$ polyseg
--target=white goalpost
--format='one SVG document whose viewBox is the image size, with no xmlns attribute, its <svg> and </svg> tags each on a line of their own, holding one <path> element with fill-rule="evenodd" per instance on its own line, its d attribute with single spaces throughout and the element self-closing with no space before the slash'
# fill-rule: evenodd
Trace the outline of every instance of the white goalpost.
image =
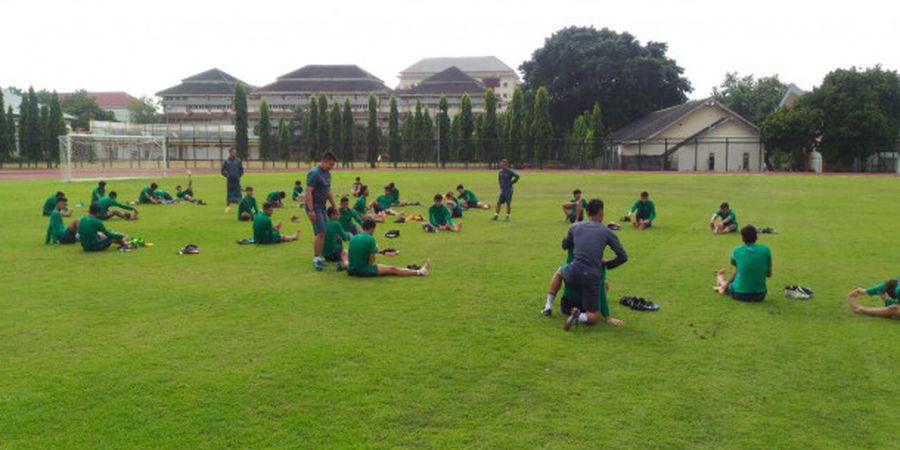
<svg viewBox="0 0 900 450">
<path fill-rule="evenodd" d="M 106 135 L 77 134 L 59 135 L 60 163 L 60 177 L 64 181 L 105 178 L 103 179 L 146 177 L 154 178 L 166 176 L 168 163 L 165 136 Z"/>
</svg>

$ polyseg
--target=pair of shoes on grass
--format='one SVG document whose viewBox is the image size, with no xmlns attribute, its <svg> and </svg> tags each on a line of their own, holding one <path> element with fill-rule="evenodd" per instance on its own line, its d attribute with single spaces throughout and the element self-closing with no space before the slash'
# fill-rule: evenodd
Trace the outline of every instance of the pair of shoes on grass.
<svg viewBox="0 0 900 450">
<path fill-rule="evenodd" d="M 789 299 L 800 300 L 807 300 L 812 298 L 813 292 L 810 288 L 802 286 L 786 286 L 784 293 L 785 297 Z"/>
<path fill-rule="evenodd" d="M 621 305 L 626 306 L 634 310 L 643 311 L 655 311 L 659 310 L 659 305 L 651 302 L 641 297 L 627 296 L 623 296 L 619 302 Z"/>
</svg>

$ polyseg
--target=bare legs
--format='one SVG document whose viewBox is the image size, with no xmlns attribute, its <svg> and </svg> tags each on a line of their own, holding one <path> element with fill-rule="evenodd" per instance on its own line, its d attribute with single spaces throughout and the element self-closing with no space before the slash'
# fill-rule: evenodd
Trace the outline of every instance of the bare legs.
<svg viewBox="0 0 900 450">
<path fill-rule="evenodd" d="M 402 277 L 417 276 L 427 276 L 430 269 L 430 258 L 423 263 L 422 269 L 416 270 L 412 269 L 380 264 L 377 264 L 378 274 L 380 276 L 398 276 Z"/>
<path fill-rule="evenodd" d="M 848 301 L 851 311 L 857 314 L 876 317 L 891 318 L 900 318 L 900 303 L 885 307 L 864 307 L 859 305 L 857 299 L 860 295 L 865 295 L 865 289 L 858 288 L 848 294 Z"/>
</svg>

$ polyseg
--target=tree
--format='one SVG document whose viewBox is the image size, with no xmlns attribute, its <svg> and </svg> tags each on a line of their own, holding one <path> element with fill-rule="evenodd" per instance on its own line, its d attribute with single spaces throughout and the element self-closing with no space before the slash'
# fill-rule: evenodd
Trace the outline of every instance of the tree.
<svg viewBox="0 0 900 450">
<path fill-rule="evenodd" d="M 340 157 L 343 164 L 347 164 L 342 153 L 343 148 L 342 141 L 342 121 L 341 108 L 339 103 L 335 101 L 332 106 L 329 123 L 330 132 L 331 132 L 330 138 L 331 148 L 334 153 Z"/>
<path fill-rule="evenodd" d="M 766 165 L 771 169 L 776 168 L 774 162 L 776 155 L 781 154 L 789 155 L 790 170 L 805 170 L 810 152 L 814 150 L 821 132 L 822 120 L 822 111 L 802 104 L 798 104 L 788 108 L 782 108 L 769 115 L 763 122 L 761 128 L 761 134 L 766 143 Z"/>
<path fill-rule="evenodd" d="M 234 115 L 235 137 L 235 147 L 238 156 L 242 159 L 247 159 L 249 156 L 248 117 L 247 106 L 247 98 L 245 88 L 240 82 L 235 85 L 235 90 L 233 103 Z"/>
<path fill-rule="evenodd" d="M 368 109 L 367 132 L 367 146 L 368 158 L 371 168 L 374 168 L 380 151 L 379 146 L 380 131 L 378 126 L 377 115 L 377 100 L 374 94 L 370 94 L 368 98 Z"/>
<path fill-rule="evenodd" d="M 461 127 L 462 123 L 461 113 L 457 113 L 453 117 L 450 128 L 449 139 L 450 155 L 450 159 L 457 162 L 461 160 L 460 156 L 461 152 L 461 141 L 462 131 Z"/>
<path fill-rule="evenodd" d="M 55 138 L 53 135 L 54 130 L 51 126 L 50 109 L 47 105 L 40 105 L 40 130 L 39 134 L 41 154 L 40 155 L 47 163 L 48 168 L 53 166 L 53 156 L 56 152 L 53 150 L 57 147 L 54 143 Z"/>
<path fill-rule="evenodd" d="M 320 119 L 319 114 L 318 101 L 316 97 L 311 96 L 309 106 L 309 117 L 306 123 L 306 138 L 308 152 L 307 156 L 309 161 L 312 161 L 316 159 L 318 151 L 317 149 L 319 140 L 318 136 L 319 124 Z"/>
<path fill-rule="evenodd" d="M 161 116 L 159 113 L 159 102 L 150 97 L 146 96 L 143 96 L 139 99 L 131 99 L 128 104 L 129 118 L 130 122 L 140 124 L 144 124 L 161 123 Z"/>
<path fill-rule="evenodd" d="M 438 112 L 436 119 L 438 146 L 440 167 L 445 167 L 447 161 L 450 157 L 450 152 L 449 137 L 451 130 L 451 125 L 448 113 L 448 102 L 446 96 L 442 96 L 439 101 Z"/>
<path fill-rule="evenodd" d="M 12 153 L 11 149 L 8 145 L 7 132 L 6 109 L 4 103 L 4 97 L 2 93 L 3 89 L 0 86 L 0 164 L 7 161 Z"/>
<path fill-rule="evenodd" d="M 395 168 L 402 157 L 402 143 L 399 126 L 399 115 L 396 97 L 392 96 L 391 95 L 389 105 L 388 132 L 388 155 L 390 160 Z"/>
<path fill-rule="evenodd" d="M 766 117 L 775 111 L 787 88 L 785 84 L 780 81 L 777 75 L 755 79 L 753 75 L 749 75 L 742 77 L 736 72 L 729 72 L 720 86 L 713 89 L 713 96 L 724 105 L 758 126 L 762 124 Z"/>
<path fill-rule="evenodd" d="M 524 157 L 525 129 L 526 131 L 525 117 L 526 113 L 525 109 L 524 96 L 521 86 L 516 86 L 510 105 L 507 111 L 508 125 L 508 143 L 507 148 L 508 154 L 508 158 L 515 163 L 522 163 L 526 158 Z"/>
<path fill-rule="evenodd" d="M 316 134 L 317 142 L 316 160 L 318 160 L 325 151 L 333 149 L 330 140 L 330 119 L 328 113 L 328 102 L 326 94 L 320 92 L 317 103 L 319 109 L 318 112 L 318 126 Z"/>
<path fill-rule="evenodd" d="M 434 123 L 427 108 L 423 112 L 422 119 L 419 125 L 419 129 L 418 136 L 420 144 L 420 152 L 423 162 L 429 162 L 435 158 L 436 156 L 434 152 L 435 148 L 434 135 Z"/>
<path fill-rule="evenodd" d="M 417 99 L 415 110 L 412 121 L 413 121 L 413 125 L 412 146 L 413 146 L 412 161 L 418 162 L 422 162 L 425 158 L 424 142 L 425 138 L 423 126 L 424 123 L 422 106 L 421 101 Z"/>
<path fill-rule="evenodd" d="M 34 162 L 39 161 L 42 157 L 44 143 L 42 140 L 42 123 L 41 114 L 34 89 L 31 86 L 23 98 L 20 107 L 19 134 L 19 142 L 22 155 L 30 162 Z"/>
<path fill-rule="evenodd" d="M 474 129 L 474 119 L 472 111 L 471 99 L 468 94 L 464 94 L 461 100 L 461 106 L 459 130 L 459 159 L 467 165 L 471 161 L 474 156 L 472 136 Z"/>
<path fill-rule="evenodd" d="M 531 133 L 534 149 L 534 161 L 538 163 L 541 168 L 543 164 L 549 157 L 550 149 L 550 139 L 553 134 L 553 127 L 551 123 L 549 108 L 549 95 L 546 87 L 541 86 L 537 91 L 534 103 L 534 111 L 532 116 Z"/>
<path fill-rule="evenodd" d="M 595 102 L 589 118 L 586 117 L 591 134 L 590 139 L 591 147 L 591 157 L 596 158 L 601 157 L 605 151 L 607 134 L 603 121 L 603 116 L 600 104 L 599 102 Z"/>
<path fill-rule="evenodd" d="M 682 76 L 684 70 L 672 59 L 666 56 L 667 44 L 652 41 L 643 46 L 629 33 L 617 33 L 606 28 L 599 30 L 592 27 L 572 27 L 560 29 L 544 41 L 544 45 L 533 53 L 531 59 L 520 65 L 527 88 L 532 90 L 544 85 L 550 93 L 549 104 L 552 123 L 561 129 L 570 126 L 575 118 L 598 101 L 604 106 L 607 127 L 617 129 L 650 112 L 684 102 L 691 89 L 690 82 Z"/>
<path fill-rule="evenodd" d="M 260 104 L 260 119 L 256 129 L 256 133 L 259 138 L 259 155 L 260 159 L 265 160 L 275 156 L 273 151 L 271 129 L 271 124 L 269 116 L 269 110 L 267 102 L 264 98 Z"/>
<path fill-rule="evenodd" d="M 0 154 L 0 157 L 4 157 L 10 160 L 12 155 L 16 150 L 16 131 L 15 118 L 12 106 L 8 106 L 7 110 L 4 136 L 6 141 L 4 146 L 8 152 L 4 155 Z M 0 123 L 0 127 L 4 126 Z"/>
<path fill-rule="evenodd" d="M 489 165 L 497 162 L 499 155 L 498 149 L 499 141 L 499 135 L 497 113 L 497 100 L 492 89 L 487 89 L 485 93 L 485 112 L 483 116 L 483 122 L 480 133 L 480 139 L 482 150 L 482 157 Z"/>
<path fill-rule="evenodd" d="M 410 112 L 405 115 L 402 132 L 402 159 L 408 163 L 409 162 L 415 161 L 416 155 L 417 129 L 414 112 Z"/>
<path fill-rule="evenodd" d="M 355 159 L 353 141 L 353 135 L 354 121 L 349 98 L 345 98 L 342 115 L 341 137 L 342 159 L 345 167 L 349 167 Z"/>
<path fill-rule="evenodd" d="M 277 156 L 285 161 L 290 160 L 290 147 L 293 136 L 293 130 L 284 118 L 280 118 L 279 120 L 277 132 Z"/>
<path fill-rule="evenodd" d="M 101 109 L 93 98 L 88 95 L 86 91 L 82 90 L 78 90 L 73 93 L 64 97 L 61 101 L 61 105 L 62 111 L 75 117 L 72 123 L 74 129 L 78 129 L 85 130 L 89 129 L 91 120 L 106 121 L 116 121 L 115 117 L 113 113 Z"/>
<path fill-rule="evenodd" d="M 569 162 L 578 164 L 579 168 L 584 168 L 586 162 L 591 159 L 592 148 L 591 143 L 593 136 L 590 126 L 591 112 L 589 111 L 577 117 L 572 125 L 571 134 L 567 148 Z"/>
</svg>

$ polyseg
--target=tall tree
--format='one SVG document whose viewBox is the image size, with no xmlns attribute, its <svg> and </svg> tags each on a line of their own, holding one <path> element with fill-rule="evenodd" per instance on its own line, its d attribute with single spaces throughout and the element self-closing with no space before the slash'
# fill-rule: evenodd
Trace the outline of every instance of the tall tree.
<svg viewBox="0 0 900 450">
<path fill-rule="evenodd" d="M 12 154 L 16 152 L 16 131 L 15 118 L 12 106 L 8 106 L 6 116 L 5 131 L 4 135 L 6 141 L 4 146 L 6 149 L 6 154 L 0 154 L 0 158 L 7 158 L 3 161 L 11 159 Z M 4 124 L 0 124 L 0 128 L 4 126 Z"/>
<path fill-rule="evenodd" d="M 318 139 L 317 148 L 316 159 L 320 158 L 325 151 L 332 150 L 332 145 L 330 141 L 330 119 L 328 113 L 328 101 L 325 93 L 319 93 L 317 102 L 319 110 L 318 113 L 318 127 L 316 135 Z"/>
<path fill-rule="evenodd" d="M 450 157 L 450 152 L 449 137 L 451 129 L 451 125 L 448 110 L 448 102 L 446 96 L 442 96 L 439 101 L 438 112 L 436 120 L 439 158 L 440 166 L 445 167 L 447 161 Z"/>
<path fill-rule="evenodd" d="M 309 104 L 309 116 L 306 122 L 306 136 L 307 158 L 310 162 L 316 160 L 318 155 L 318 146 L 319 140 L 318 136 L 319 124 L 319 120 L 324 120 L 324 118 L 320 118 L 319 113 L 318 101 L 315 96 L 311 96 Z"/>
<path fill-rule="evenodd" d="M 798 104 L 791 107 L 779 109 L 764 120 L 761 127 L 761 134 L 766 143 L 766 164 L 771 169 L 783 169 L 775 165 L 776 155 L 781 154 L 788 155 L 787 159 L 791 170 L 805 170 L 810 153 L 814 150 L 821 134 L 822 120 L 822 111 L 802 104 Z"/>
<path fill-rule="evenodd" d="M 273 150 L 271 130 L 271 124 L 269 114 L 268 102 L 264 99 L 260 102 L 260 119 L 256 129 L 256 133 L 259 139 L 259 157 L 263 160 L 274 159 L 275 153 Z"/>
<path fill-rule="evenodd" d="M 58 137 L 67 134 L 67 130 L 59 98 L 55 90 L 50 99 L 50 109 L 49 144 L 49 157 L 53 162 L 59 163 L 59 148 Z"/>
<path fill-rule="evenodd" d="M 389 104 L 388 131 L 388 155 L 395 169 L 402 156 L 402 143 L 399 126 L 399 115 L 396 97 L 392 96 L 391 95 Z"/>
<path fill-rule="evenodd" d="M 41 115 L 34 89 L 30 87 L 22 101 L 20 108 L 20 124 L 19 128 L 20 144 L 23 153 L 30 162 L 38 162 L 42 157 L 43 143 L 41 138 L 42 124 Z"/>
<path fill-rule="evenodd" d="M 468 94 L 464 94 L 461 100 L 460 122 L 459 129 L 459 159 L 467 165 L 474 158 L 473 137 L 473 133 L 475 129 L 474 118 L 472 111 L 471 99 Z"/>
<path fill-rule="evenodd" d="M 159 112 L 159 102 L 148 96 L 143 96 L 139 99 L 134 99 L 130 100 L 127 106 L 129 113 L 129 121 L 133 123 L 142 124 L 146 124 L 161 123 L 161 116 Z"/>
<path fill-rule="evenodd" d="M 421 153 L 423 162 L 427 162 L 436 161 L 434 134 L 434 122 L 427 108 L 424 108 L 421 122 L 419 125 L 419 129 L 418 136 L 421 143 Z"/>
<path fill-rule="evenodd" d="M 371 168 L 374 168 L 380 151 L 379 145 L 380 137 L 380 132 L 377 119 L 377 99 L 374 94 L 370 94 L 368 100 L 367 136 L 367 146 L 368 158 Z"/>
<path fill-rule="evenodd" d="M 588 126 L 591 132 L 590 141 L 591 147 L 591 157 L 596 158 L 601 157 L 605 151 L 606 147 L 607 131 L 604 125 L 602 109 L 599 102 L 595 102 L 589 118 L 585 118 L 588 122 Z"/>
<path fill-rule="evenodd" d="M 541 168 L 543 164 L 549 157 L 550 149 L 550 140 L 553 135 L 553 129 L 550 116 L 549 107 L 549 95 L 546 87 L 541 86 L 536 93 L 534 104 L 534 111 L 532 117 L 531 132 L 534 148 L 534 161 L 538 163 Z"/>
<path fill-rule="evenodd" d="M 667 48 L 666 43 L 652 42 L 643 45 L 629 33 L 618 33 L 606 28 L 598 30 L 592 27 L 572 27 L 559 30 L 546 39 L 543 47 L 534 51 L 531 58 L 520 66 L 527 87 L 532 90 L 545 85 L 550 95 L 550 112 L 553 124 L 561 129 L 570 126 L 575 118 L 598 101 L 604 106 L 607 127 L 617 129 L 650 112 L 684 102 L 691 89 L 690 82 L 682 76 L 684 70 L 672 59 L 666 56 Z"/>
<path fill-rule="evenodd" d="M 762 124 L 766 117 L 775 111 L 787 88 L 785 84 L 780 81 L 777 75 L 755 79 L 753 75 L 741 76 L 736 72 L 729 72 L 720 86 L 713 88 L 713 96 L 724 105 L 758 126 Z"/>
<path fill-rule="evenodd" d="M 4 103 L 3 89 L 0 86 L 0 164 L 8 160 L 12 151 L 8 146 L 6 122 L 6 109 Z"/>
<path fill-rule="evenodd" d="M 354 121 L 349 98 L 345 98 L 342 115 L 341 138 L 341 148 L 342 160 L 345 166 L 348 167 L 355 161 L 353 137 Z"/>
<path fill-rule="evenodd" d="M 90 120 L 107 121 L 116 121 L 115 117 L 113 113 L 104 110 L 99 107 L 94 99 L 88 95 L 86 91 L 82 90 L 76 90 L 76 91 L 60 100 L 62 111 L 75 117 L 72 123 L 74 129 L 85 130 L 90 129 Z"/>
<path fill-rule="evenodd" d="M 236 83 L 233 103 L 234 115 L 235 137 L 235 147 L 238 156 L 242 159 L 247 159 L 249 155 L 248 117 L 247 104 L 247 97 L 245 89 L 241 83 Z"/>
<path fill-rule="evenodd" d="M 279 120 L 277 132 L 277 157 L 287 162 L 290 158 L 290 147 L 293 136 L 293 131 L 292 129 L 284 118 L 280 118 Z"/>
<path fill-rule="evenodd" d="M 461 113 L 458 113 L 453 116 L 450 128 L 449 138 L 450 156 L 450 160 L 457 162 L 461 161 L 461 156 L 460 158 L 462 143 L 461 145 L 462 129 L 461 131 L 462 122 Z"/>
<path fill-rule="evenodd" d="M 485 93 L 485 111 L 483 117 L 483 122 L 480 134 L 480 139 L 482 150 L 482 158 L 490 165 L 499 161 L 499 153 L 498 149 L 499 143 L 499 129 L 497 115 L 497 100 L 492 89 L 487 89 Z"/>
<path fill-rule="evenodd" d="M 424 122 L 422 106 L 421 102 L 417 99 L 413 117 L 413 126 L 414 130 L 413 139 L 413 148 L 414 148 L 412 160 L 418 162 L 424 161 L 425 155 L 424 142 L 425 138 L 423 126 Z"/>
<path fill-rule="evenodd" d="M 402 159 L 408 163 L 416 160 L 416 154 L 417 130 L 414 112 L 410 112 L 405 115 L 402 132 Z"/>
<path fill-rule="evenodd" d="M 332 106 L 329 123 L 329 127 L 331 134 L 329 140 L 331 144 L 332 151 L 341 158 L 342 163 L 346 165 L 346 162 L 343 154 L 342 135 L 342 121 L 341 108 L 339 103 L 335 101 Z"/>
<path fill-rule="evenodd" d="M 524 153 L 525 133 L 526 128 L 525 119 L 526 115 L 524 97 L 521 86 L 516 86 L 510 105 L 507 111 L 508 122 L 508 158 L 517 164 L 525 161 Z"/>
</svg>

